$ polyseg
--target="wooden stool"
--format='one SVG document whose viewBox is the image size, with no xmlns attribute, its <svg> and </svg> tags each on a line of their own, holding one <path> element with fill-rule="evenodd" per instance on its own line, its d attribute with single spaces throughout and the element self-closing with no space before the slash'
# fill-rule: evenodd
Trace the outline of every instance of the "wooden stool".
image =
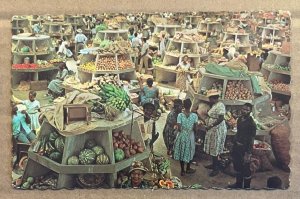
<svg viewBox="0 0 300 199">
<path fill-rule="evenodd" d="M 31 144 L 22 143 L 18 142 L 17 141 L 15 147 L 16 153 L 16 157 L 17 157 L 15 162 L 13 166 L 15 167 L 15 166 L 20 160 L 23 156 L 28 154 L 28 149 L 30 148 Z"/>
</svg>

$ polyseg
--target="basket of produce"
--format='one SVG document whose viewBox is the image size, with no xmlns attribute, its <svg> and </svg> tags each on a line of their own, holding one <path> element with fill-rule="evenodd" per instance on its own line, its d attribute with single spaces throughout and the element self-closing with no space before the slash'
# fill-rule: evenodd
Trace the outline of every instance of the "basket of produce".
<svg viewBox="0 0 300 199">
<path fill-rule="evenodd" d="M 76 179 L 77 184 L 82 188 L 98 188 L 102 186 L 105 180 L 105 175 L 103 174 L 80 174 L 82 175 L 78 175 L 78 177 Z"/>
<path fill-rule="evenodd" d="M 271 147 L 268 143 L 257 140 L 254 141 L 253 149 L 252 151 L 253 155 L 261 156 L 265 155 L 269 155 L 271 152 Z"/>
</svg>

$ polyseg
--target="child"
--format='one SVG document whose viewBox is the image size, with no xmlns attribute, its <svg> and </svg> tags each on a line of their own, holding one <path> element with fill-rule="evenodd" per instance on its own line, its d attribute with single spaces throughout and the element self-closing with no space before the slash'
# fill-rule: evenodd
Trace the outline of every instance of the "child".
<svg viewBox="0 0 300 199">
<path fill-rule="evenodd" d="M 26 106 L 28 114 L 31 120 L 31 130 L 35 131 L 40 128 L 39 118 L 40 110 L 40 102 L 35 99 L 37 94 L 36 93 L 35 91 L 30 91 L 29 94 L 29 100 L 20 101 L 19 104 L 22 104 Z"/>
</svg>

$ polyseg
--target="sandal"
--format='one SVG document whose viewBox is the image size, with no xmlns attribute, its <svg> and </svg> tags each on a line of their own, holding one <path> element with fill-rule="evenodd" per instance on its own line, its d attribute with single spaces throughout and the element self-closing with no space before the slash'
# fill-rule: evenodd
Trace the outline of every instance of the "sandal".
<svg viewBox="0 0 300 199">
<path fill-rule="evenodd" d="M 191 174 L 196 172 L 196 169 L 194 169 L 190 168 L 186 170 L 186 173 Z"/>
</svg>

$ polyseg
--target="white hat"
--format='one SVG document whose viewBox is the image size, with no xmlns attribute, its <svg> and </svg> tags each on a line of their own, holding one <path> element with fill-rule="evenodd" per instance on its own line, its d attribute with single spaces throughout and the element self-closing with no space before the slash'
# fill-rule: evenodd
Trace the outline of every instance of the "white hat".
<svg viewBox="0 0 300 199">
<path fill-rule="evenodd" d="M 82 33 L 82 30 L 81 29 L 77 29 L 78 34 L 79 33 Z"/>
</svg>

